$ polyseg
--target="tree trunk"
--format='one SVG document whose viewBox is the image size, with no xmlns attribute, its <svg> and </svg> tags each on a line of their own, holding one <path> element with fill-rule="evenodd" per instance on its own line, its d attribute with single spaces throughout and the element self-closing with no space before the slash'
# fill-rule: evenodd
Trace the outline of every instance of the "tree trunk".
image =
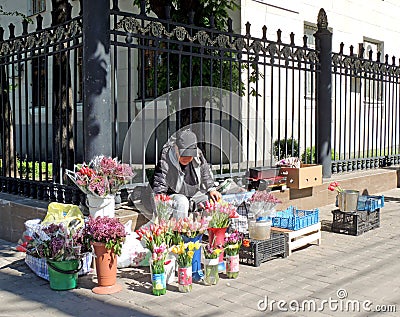
<svg viewBox="0 0 400 317">
<path fill-rule="evenodd" d="M 15 158 L 14 147 L 13 124 L 13 116 L 10 102 L 9 97 L 9 83 L 7 79 L 6 66 L 8 64 L 3 64 L 4 61 L 0 61 L 1 65 L 0 68 L 0 107 L 1 111 L 0 116 L 0 124 L 2 163 L 2 176 L 8 176 L 13 177 L 17 176 L 15 170 Z"/>
<path fill-rule="evenodd" d="M 74 163 L 74 146 L 73 129 L 74 123 L 73 108 L 74 110 L 71 83 L 71 73 L 66 51 L 55 54 L 53 62 L 53 116 L 52 114 L 53 124 L 53 180 L 58 182 L 62 180 L 63 175 L 62 170 L 67 168 L 72 170 Z M 67 0 L 52 0 L 52 25 L 53 27 L 71 20 L 71 6 Z M 62 49 L 57 47 L 54 49 Z"/>
</svg>

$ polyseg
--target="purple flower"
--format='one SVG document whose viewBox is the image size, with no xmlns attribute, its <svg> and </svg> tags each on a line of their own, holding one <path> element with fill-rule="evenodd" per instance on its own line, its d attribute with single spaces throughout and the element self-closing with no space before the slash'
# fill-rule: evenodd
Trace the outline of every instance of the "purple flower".
<svg viewBox="0 0 400 317">
<path fill-rule="evenodd" d="M 94 218 L 90 217 L 86 225 L 85 230 L 85 235 L 88 240 L 94 242 L 100 242 L 105 243 L 108 249 L 113 249 L 116 254 L 120 255 L 122 244 L 126 236 L 126 232 L 124 227 L 122 223 L 120 223 L 118 219 L 114 218 L 104 217 L 100 217 Z"/>
</svg>

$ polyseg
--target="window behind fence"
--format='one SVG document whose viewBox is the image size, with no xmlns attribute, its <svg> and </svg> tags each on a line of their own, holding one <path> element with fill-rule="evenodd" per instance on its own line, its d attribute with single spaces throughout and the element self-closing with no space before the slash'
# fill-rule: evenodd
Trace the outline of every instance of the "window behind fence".
<svg viewBox="0 0 400 317">
<path fill-rule="evenodd" d="M 29 12 L 28 10 L 29 15 L 33 15 L 37 14 L 46 10 L 46 1 L 44 0 L 30 0 L 29 3 Z"/>
</svg>

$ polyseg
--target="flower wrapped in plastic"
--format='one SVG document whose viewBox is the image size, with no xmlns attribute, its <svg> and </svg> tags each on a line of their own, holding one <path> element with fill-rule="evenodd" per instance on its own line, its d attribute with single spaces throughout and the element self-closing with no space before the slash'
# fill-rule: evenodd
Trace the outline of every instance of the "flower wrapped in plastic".
<svg viewBox="0 0 400 317">
<path fill-rule="evenodd" d="M 204 210 L 209 222 L 208 225 L 209 228 L 225 228 L 229 226 L 230 220 L 232 218 L 238 218 L 239 216 L 236 211 L 237 208 L 231 204 L 227 202 L 221 201 L 216 202 L 211 200 L 206 202 Z"/>
<path fill-rule="evenodd" d="M 170 223 L 171 227 L 173 231 L 178 233 L 183 236 L 190 238 L 193 238 L 203 233 L 207 230 L 209 222 L 207 217 L 202 217 L 200 213 L 194 212 L 195 213 L 190 213 L 188 217 L 176 219 L 177 218 L 171 218 Z"/>
<path fill-rule="evenodd" d="M 253 196 L 249 200 L 250 207 L 248 211 L 254 215 L 256 219 L 264 218 L 267 220 L 275 216 L 275 206 L 282 202 L 267 190 L 263 191 L 256 191 Z"/>
<path fill-rule="evenodd" d="M 73 171 L 69 170 L 66 171 L 67 176 L 86 194 L 90 194 L 95 196 L 104 197 L 108 195 L 113 195 L 131 180 L 135 175 L 130 165 L 118 161 L 117 158 L 106 157 L 101 155 L 102 156 L 97 156 L 87 164 L 86 163 L 75 165 L 74 170 Z"/>
</svg>

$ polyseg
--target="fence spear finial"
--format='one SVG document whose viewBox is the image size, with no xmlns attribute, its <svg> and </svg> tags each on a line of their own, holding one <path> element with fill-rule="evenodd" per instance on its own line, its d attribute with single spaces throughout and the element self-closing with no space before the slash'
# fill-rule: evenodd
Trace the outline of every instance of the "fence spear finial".
<svg viewBox="0 0 400 317">
<path fill-rule="evenodd" d="M 9 25 L 9 37 L 10 39 L 15 37 L 14 31 L 15 29 L 15 25 L 11 23 Z"/>
<path fill-rule="evenodd" d="M 294 41 L 294 37 L 295 35 L 292 31 L 290 34 L 290 45 L 295 45 Z"/>
<path fill-rule="evenodd" d="M 364 56 L 364 48 L 363 43 L 359 43 L 358 52 L 358 57 L 361 58 Z"/>
<path fill-rule="evenodd" d="M 43 18 L 41 14 L 38 14 L 36 18 L 37 23 L 37 27 L 36 30 L 38 31 L 42 30 L 42 26 Z"/>
<path fill-rule="evenodd" d="M 317 22 L 318 29 L 326 29 L 328 28 L 328 24 L 327 15 L 324 9 L 322 7 L 319 11 L 318 15 Z"/>
<path fill-rule="evenodd" d="M 307 43 L 308 39 L 307 35 L 303 35 L 303 47 L 306 48 L 307 47 Z"/>
<path fill-rule="evenodd" d="M 282 32 L 281 29 L 278 29 L 277 32 L 277 42 L 279 43 L 283 42 L 281 40 L 281 36 Z"/>
<path fill-rule="evenodd" d="M 267 28 L 265 24 L 262 28 L 263 35 L 262 39 L 265 40 L 267 39 L 266 32 L 267 34 Z"/>
<path fill-rule="evenodd" d="M 209 19 L 210 24 L 210 28 L 213 29 L 215 26 L 215 17 L 213 12 L 210 17 L 210 21 Z"/>
<path fill-rule="evenodd" d="M 250 29 L 251 25 L 249 21 L 245 24 L 246 32 L 246 37 L 250 37 Z"/>
<path fill-rule="evenodd" d="M 228 32 L 231 33 L 233 32 L 233 22 L 231 18 L 228 18 L 227 23 L 228 28 Z"/>
<path fill-rule="evenodd" d="M 27 35 L 28 33 L 28 22 L 29 24 L 28 20 L 24 19 L 22 22 L 22 26 L 23 32 L 22 30 L 22 35 Z"/>
</svg>

